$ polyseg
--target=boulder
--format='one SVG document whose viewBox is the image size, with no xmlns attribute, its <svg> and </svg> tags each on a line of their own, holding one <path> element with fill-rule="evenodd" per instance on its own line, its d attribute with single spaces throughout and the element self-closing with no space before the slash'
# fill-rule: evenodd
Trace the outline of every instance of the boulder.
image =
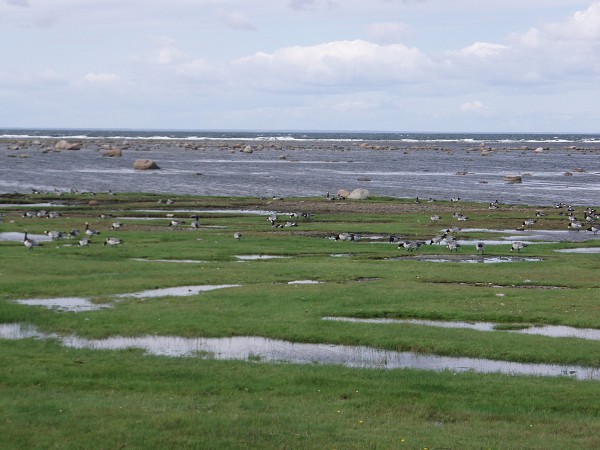
<svg viewBox="0 0 600 450">
<path fill-rule="evenodd" d="M 358 200 L 363 200 L 367 199 L 369 195 L 369 191 L 365 189 L 359 188 L 358 189 L 354 189 L 348 196 L 347 198 L 349 199 Z"/>
<path fill-rule="evenodd" d="M 241 152 L 246 153 L 253 153 L 253 150 L 251 146 L 248 145 L 244 147 L 241 151 Z"/>
<path fill-rule="evenodd" d="M 82 144 L 78 143 L 71 143 L 65 140 L 59 140 L 55 145 L 55 149 L 58 150 L 80 150 Z"/>
<path fill-rule="evenodd" d="M 122 157 L 122 150 L 119 148 L 114 147 L 104 151 L 102 155 L 105 157 Z"/>
<path fill-rule="evenodd" d="M 505 182 L 510 183 L 522 183 L 522 177 L 519 175 L 507 175 L 503 178 Z"/>
<path fill-rule="evenodd" d="M 535 149 L 534 152 L 535 153 L 542 153 L 546 150 L 542 147 L 539 147 Z"/>
<path fill-rule="evenodd" d="M 147 159 L 137 159 L 134 163 L 134 169 L 139 170 L 156 170 L 161 168 L 156 164 L 156 162 L 155 161 Z"/>
<path fill-rule="evenodd" d="M 350 192 L 344 189 L 341 189 L 337 191 L 337 196 L 343 198 L 347 198 L 350 194 Z"/>
</svg>

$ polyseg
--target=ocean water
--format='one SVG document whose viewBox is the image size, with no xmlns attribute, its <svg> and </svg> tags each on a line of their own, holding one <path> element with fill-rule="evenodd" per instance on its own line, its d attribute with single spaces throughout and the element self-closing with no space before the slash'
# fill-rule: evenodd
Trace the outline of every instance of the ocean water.
<svg viewBox="0 0 600 450">
<path fill-rule="evenodd" d="M 600 135 L 560 134 L 504 134 L 325 132 L 176 131 L 164 130 L 52 130 L 0 129 L 0 193 L 43 191 L 140 191 L 157 193 L 232 196 L 323 196 L 341 189 L 366 188 L 371 194 L 401 198 L 446 199 L 457 197 L 467 201 L 494 201 L 515 204 L 548 205 L 559 202 L 577 205 L 598 205 L 600 201 Z M 153 159 L 162 169 L 154 171 L 135 171 L 132 166 L 135 159 Z M 58 139 L 81 143 L 81 150 L 56 152 L 53 147 Z M 123 148 L 123 158 L 102 157 L 106 145 Z M 505 175 L 521 175 L 523 183 L 511 184 L 504 180 Z M 246 154 L 240 150 L 249 145 L 254 152 Z"/>
</svg>

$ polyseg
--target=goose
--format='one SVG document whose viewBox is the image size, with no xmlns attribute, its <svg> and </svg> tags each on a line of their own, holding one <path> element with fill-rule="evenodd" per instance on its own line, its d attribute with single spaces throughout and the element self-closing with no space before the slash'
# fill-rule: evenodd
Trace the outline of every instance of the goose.
<svg viewBox="0 0 600 450">
<path fill-rule="evenodd" d="M 89 222 L 85 222 L 85 233 L 86 235 L 91 237 L 92 236 L 100 234 L 100 232 L 89 228 Z"/>
<path fill-rule="evenodd" d="M 29 232 L 25 231 L 23 241 L 23 245 L 29 249 L 30 250 L 32 250 L 34 246 L 39 246 L 40 244 L 36 241 L 32 239 L 28 238 L 28 233 Z"/>
<path fill-rule="evenodd" d="M 439 244 L 440 244 L 447 238 L 447 234 L 445 233 L 443 234 L 434 236 L 430 241 L 430 245 Z"/>
<path fill-rule="evenodd" d="M 169 227 L 176 228 L 180 226 L 180 225 L 185 223 L 185 221 L 171 220 L 169 226 Z"/>
<path fill-rule="evenodd" d="M 587 229 L 587 231 L 588 231 L 594 232 L 592 233 L 597 234 L 598 231 L 600 231 L 600 227 L 598 225 L 594 225 Z"/>
<path fill-rule="evenodd" d="M 519 251 L 527 246 L 527 244 L 522 242 L 516 241 L 518 242 L 513 242 L 511 246 L 511 251 L 517 250 L 517 252 L 521 252 Z"/>
<path fill-rule="evenodd" d="M 123 224 L 120 222 L 113 222 L 111 226 L 111 229 L 116 230 L 121 228 Z"/>
<path fill-rule="evenodd" d="M 242 233 L 241 232 L 238 232 L 234 233 L 233 237 L 237 240 L 241 240 L 242 236 Z"/>
<path fill-rule="evenodd" d="M 200 225 L 200 222 L 197 220 L 195 220 L 191 222 L 190 226 L 194 229 L 198 229 Z"/>
<path fill-rule="evenodd" d="M 419 248 L 423 243 L 422 241 L 404 241 L 400 243 L 398 248 L 402 247 L 403 248 L 408 251 L 411 252 Z"/>
<path fill-rule="evenodd" d="M 460 247 L 460 244 L 454 240 L 448 242 L 447 246 L 450 252 L 454 251 L 456 252 L 458 251 L 458 247 Z"/>
<path fill-rule="evenodd" d="M 66 235 L 63 232 L 59 231 L 52 230 L 50 231 L 44 231 L 45 234 L 49 236 L 52 240 L 57 240 L 62 238 Z"/>
<path fill-rule="evenodd" d="M 477 253 L 479 253 L 484 254 L 486 249 L 486 244 L 483 242 L 478 242 L 476 245 L 476 249 Z"/>
<path fill-rule="evenodd" d="M 462 199 L 459 197 L 453 197 L 455 198 L 451 198 L 450 201 L 453 202 L 458 202 Z"/>
<path fill-rule="evenodd" d="M 430 217 L 430 219 L 432 222 L 436 222 L 440 220 L 442 218 L 438 215 L 434 215 Z"/>
<path fill-rule="evenodd" d="M 522 224 L 524 227 L 528 227 L 530 228 L 537 223 L 537 219 L 525 219 Z"/>
<path fill-rule="evenodd" d="M 569 223 L 568 227 L 578 231 L 583 227 L 583 225 L 580 221 L 574 220 Z"/>
<path fill-rule="evenodd" d="M 272 214 L 267 217 L 267 219 L 271 224 L 272 226 L 275 225 L 276 222 L 278 218 L 276 214 Z"/>
<path fill-rule="evenodd" d="M 335 240 L 345 241 L 350 240 L 351 240 L 351 236 L 349 233 L 343 232 L 344 233 L 340 233 L 335 236 Z"/>
<path fill-rule="evenodd" d="M 115 246 L 122 244 L 123 242 L 121 239 L 113 237 L 109 238 L 107 238 L 104 243 L 104 245 Z"/>
<path fill-rule="evenodd" d="M 78 245 L 81 247 L 89 245 L 91 242 L 91 240 L 87 238 L 83 238 L 78 241 Z"/>
</svg>

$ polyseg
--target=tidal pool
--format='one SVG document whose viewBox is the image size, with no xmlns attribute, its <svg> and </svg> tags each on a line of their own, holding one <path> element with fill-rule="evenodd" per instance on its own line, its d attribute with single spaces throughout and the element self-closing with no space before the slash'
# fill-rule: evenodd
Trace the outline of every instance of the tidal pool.
<svg viewBox="0 0 600 450">
<path fill-rule="evenodd" d="M 259 337 L 199 338 L 188 338 L 167 336 L 115 337 L 103 339 L 86 339 L 74 335 L 64 336 L 40 333 L 35 328 L 18 324 L 0 324 L 0 338 L 7 339 L 55 339 L 63 345 L 71 348 L 105 350 L 118 350 L 132 348 L 143 349 L 147 354 L 174 357 L 191 357 L 196 356 L 221 360 L 242 360 L 256 362 L 307 364 L 323 364 L 340 365 L 354 368 L 391 369 L 409 368 L 422 370 L 464 372 L 469 371 L 480 373 L 501 373 L 511 375 L 544 376 L 567 376 L 582 380 L 600 380 L 600 369 L 577 366 L 569 366 L 546 364 L 532 364 L 460 357 L 450 357 L 404 352 L 387 351 L 363 346 L 347 346 L 341 345 L 296 343 Z"/>
<path fill-rule="evenodd" d="M 100 304 L 94 303 L 88 298 L 74 297 L 64 297 L 66 298 L 30 299 L 15 300 L 15 303 L 32 306 L 42 306 L 51 309 L 55 309 L 61 311 L 80 312 L 89 311 L 93 311 L 111 307 L 111 305 L 104 303 Z"/>
<path fill-rule="evenodd" d="M 441 263 L 482 263 L 486 264 L 503 263 L 526 262 L 538 262 L 544 260 L 540 258 L 516 257 L 501 257 L 481 255 L 482 256 L 470 255 L 455 255 L 446 255 L 442 256 L 434 255 L 421 255 L 387 258 L 387 260 L 397 261 L 412 260 Z"/>
<path fill-rule="evenodd" d="M 92 311 L 113 306 L 108 303 L 97 304 L 92 302 L 89 298 L 71 297 L 63 298 L 33 299 L 22 299 L 14 301 L 20 304 L 32 306 L 41 306 L 62 311 L 75 312 Z M 113 295 L 112 299 L 139 298 L 144 299 L 171 296 L 190 296 L 213 290 L 232 287 L 239 287 L 240 285 L 235 284 L 233 285 L 211 285 L 185 286 L 157 289 L 131 293 Z"/>
<path fill-rule="evenodd" d="M 283 259 L 290 258 L 289 256 L 271 255 L 235 255 L 236 258 L 242 261 L 258 260 L 275 259 Z"/>
<path fill-rule="evenodd" d="M 600 329 L 592 329 L 578 328 L 566 326 L 540 325 L 530 325 L 524 324 L 523 328 L 515 329 L 497 329 L 500 324 L 485 322 L 473 322 L 420 320 L 421 319 L 398 319 L 376 318 L 366 319 L 360 318 L 338 317 L 323 317 L 323 320 L 359 323 L 386 324 L 407 324 L 459 329 L 467 329 L 486 332 L 499 331 L 515 333 L 538 335 L 560 338 L 577 338 L 589 340 L 600 340 Z"/>
<path fill-rule="evenodd" d="M 180 260 L 176 259 L 155 259 L 135 258 L 131 258 L 131 260 L 141 262 L 152 262 L 173 263 L 177 263 L 198 264 L 207 263 L 207 261 L 197 260 L 184 259 Z"/>
<path fill-rule="evenodd" d="M 241 285 L 233 284 L 227 285 L 209 285 L 187 286 L 183 286 L 148 290 L 132 293 L 118 294 L 113 297 L 115 298 L 151 298 L 171 296 L 191 296 L 203 292 L 219 289 L 235 287 L 239 287 Z"/>
<path fill-rule="evenodd" d="M 18 232 L 0 232 L 0 241 L 7 242 L 23 242 L 24 237 L 24 233 Z M 44 234 L 33 234 L 29 233 L 27 238 L 40 242 L 49 242 L 53 240 L 50 237 Z"/>
<path fill-rule="evenodd" d="M 600 247 L 590 247 L 588 248 L 581 248 L 563 249 L 559 249 L 555 250 L 556 252 L 567 253 L 589 254 L 593 254 L 600 253 Z"/>
</svg>

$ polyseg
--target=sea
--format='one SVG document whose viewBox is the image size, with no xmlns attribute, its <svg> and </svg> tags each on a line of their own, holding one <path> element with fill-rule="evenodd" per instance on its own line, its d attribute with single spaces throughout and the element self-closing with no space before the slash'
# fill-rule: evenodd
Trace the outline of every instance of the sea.
<svg viewBox="0 0 600 450">
<path fill-rule="evenodd" d="M 550 205 L 559 203 L 590 206 L 600 206 L 600 134 L 430 133 L 365 132 L 147 130 L 21 129 L 0 129 L 0 193 L 61 192 L 147 192 L 168 195 L 185 194 L 219 196 L 290 197 L 316 197 L 335 196 L 339 190 L 367 189 L 370 196 L 442 200 L 457 199 L 484 202 L 498 201 L 505 204 Z M 138 171 L 133 166 L 136 159 L 152 159 L 160 170 Z M 57 150 L 55 144 L 60 140 L 81 144 L 79 150 Z M 122 157 L 107 157 L 102 154 L 112 147 L 122 149 Z M 519 176 L 521 182 L 510 182 Z"/>
</svg>

